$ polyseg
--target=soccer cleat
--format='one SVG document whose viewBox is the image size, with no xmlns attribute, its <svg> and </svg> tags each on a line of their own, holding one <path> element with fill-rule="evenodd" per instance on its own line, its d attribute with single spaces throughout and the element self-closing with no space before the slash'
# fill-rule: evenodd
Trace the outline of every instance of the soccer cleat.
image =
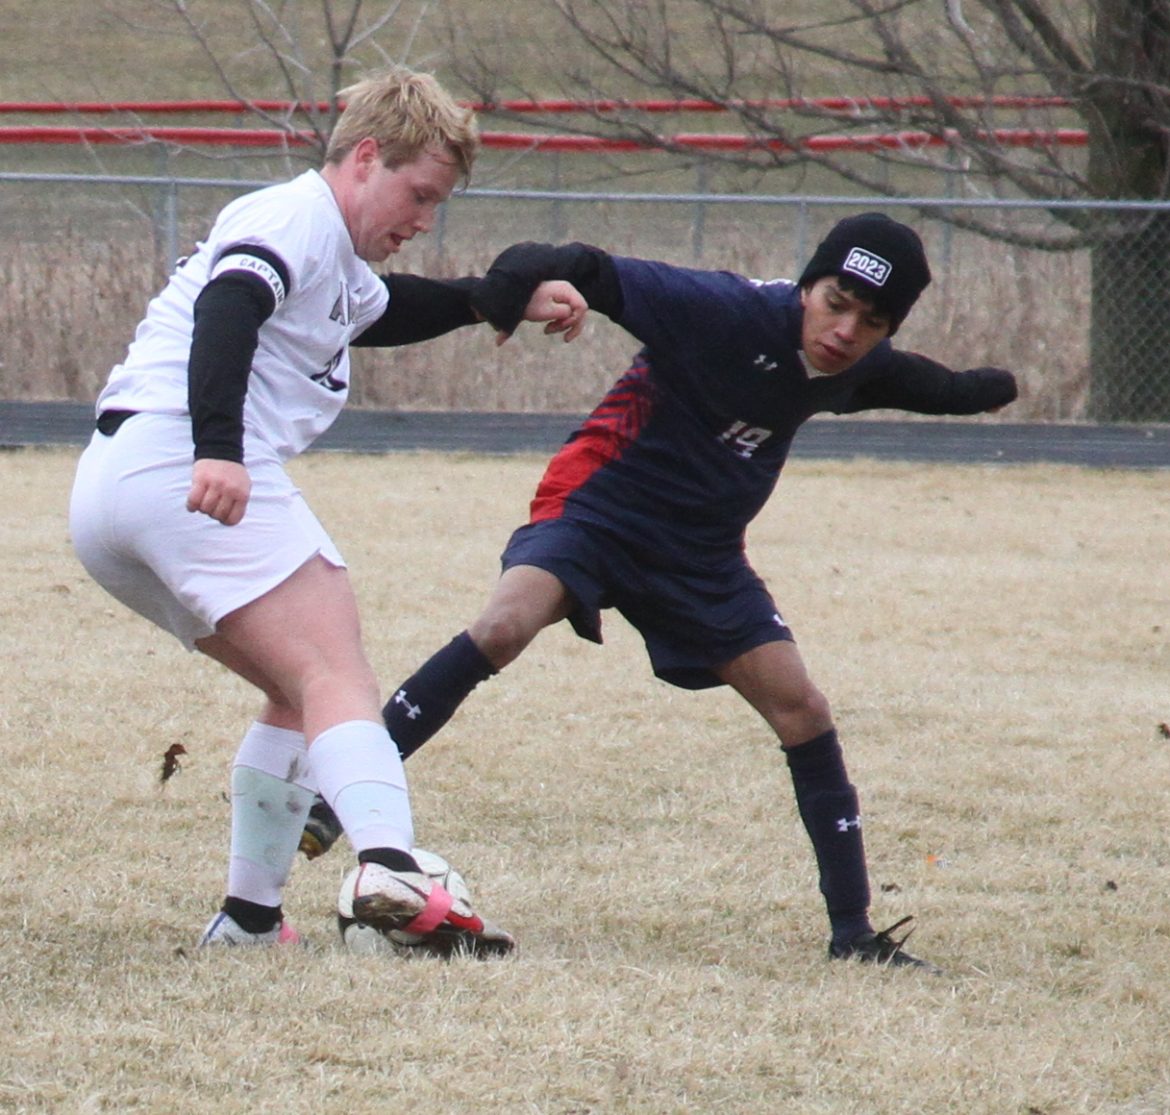
<svg viewBox="0 0 1170 1115">
<path fill-rule="evenodd" d="M 393 870 L 377 863 L 362 863 L 344 881 L 339 903 L 339 913 L 376 930 L 397 944 L 442 956 L 471 955 L 483 957 L 505 955 L 514 949 L 515 943 L 510 934 L 483 919 L 474 912 L 467 897 L 453 895 L 432 877 L 422 872 Z"/>
<path fill-rule="evenodd" d="M 343 833 L 342 825 L 334 812 L 324 799 L 318 796 L 312 805 L 299 842 L 299 850 L 310 860 L 315 859 L 329 851 Z"/>
<path fill-rule="evenodd" d="M 432 932 L 420 936 L 415 944 L 402 943 L 404 949 L 416 953 L 423 953 L 446 959 L 459 956 L 466 956 L 481 959 L 504 956 L 512 952 L 515 947 L 514 938 L 501 928 L 479 917 L 480 928 L 474 932 L 445 923 Z"/>
<path fill-rule="evenodd" d="M 270 930 L 259 933 L 246 932 L 229 914 L 219 911 L 207 926 L 198 944 L 198 948 L 213 947 L 298 945 L 305 943 L 300 935 L 288 921 L 280 921 Z"/>
<path fill-rule="evenodd" d="M 905 951 L 903 946 L 914 929 L 910 929 L 899 938 L 893 936 L 894 932 L 913 921 L 913 916 L 907 916 L 880 932 L 867 932 L 860 934 L 845 944 L 829 943 L 829 957 L 835 959 L 855 959 L 861 962 L 890 967 L 915 968 L 940 975 L 942 971 L 932 964 Z"/>
</svg>

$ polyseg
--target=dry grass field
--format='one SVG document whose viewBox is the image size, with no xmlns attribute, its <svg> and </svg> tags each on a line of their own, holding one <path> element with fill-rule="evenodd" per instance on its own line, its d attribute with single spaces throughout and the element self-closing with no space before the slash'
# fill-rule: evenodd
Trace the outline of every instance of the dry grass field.
<svg viewBox="0 0 1170 1115">
<path fill-rule="evenodd" d="M 685 694 L 650 679 L 639 642 L 615 616 L 599 649 L 554 628 L 504 674 L 477 692 L 447 730 L 409 763 L 420 843 L 444 853 L 466 873 L 483 910 L 518 935 L 518 955 L 496 962 L 360 959 L 343 953 L 333 933 L 332 902 L 349 854 L 297 865 L 286 905 L 313 947 L 281 953 L 196 954 L 191 944 L 218 901 L 225 872 L 229 759 L 255 704 L 245 689 L 105 599 L 73 560 L 64 524 L 73 452 L 0 453 L 0 481 L 6 494 L 0 728 L 6 787 L 0 799 L 0 1112 L 369 1113 L 391 1110 L 579 1115 L 607 1113 L 782 1112 L 807 1115 L 1157 1115 L 1170 1110 L 1167 813 L 1170 632 L 1164 571 L 1170 504 L 1163 475 L 1043 468 L 794 463 L 750 537 L 751 548 L 833 705 L 865 808 L 877 921 L 917 914 L 916 949 L 947 969 L 943 978 L 828 963 L 811 859 L 780 758 L 765 729 L 729 693 Z M 312 454 L 294 472 L 349 558 L 364 610 L 369 650 L 388 688 L 466 624 L 492 582 L 506 533 L 521 520 L 542 460 L 417 455 L 370 458 Z M 181 774 L 160 786 L 161 755 L 175 741 L 190 752 Z"/>
</svg>

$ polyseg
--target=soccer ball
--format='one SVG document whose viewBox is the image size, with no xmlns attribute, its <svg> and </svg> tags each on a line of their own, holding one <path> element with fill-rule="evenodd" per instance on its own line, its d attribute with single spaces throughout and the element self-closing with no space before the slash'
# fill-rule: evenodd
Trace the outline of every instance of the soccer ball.
<svg viewBox="0 0 1170 1115">
<path fill-rule="evenodd" d="M 428 944 L 427 936 L 396 930 L 383 931 L 359 921 L 354 917 L 352 904 L 355 879 L 361 868 L 360 864 L 348 873 L 341 887 L 338 903 L 337 918 L 339 931 L 344 945 L 348 951 L 361 955 L 401 954 Z M 465 880 L 441 855 L 416 847 L 411 852 L 421 871 L 441 885 L 457 902 L 461 900 L 470 906 L 471 896 Z"/>
</svg>

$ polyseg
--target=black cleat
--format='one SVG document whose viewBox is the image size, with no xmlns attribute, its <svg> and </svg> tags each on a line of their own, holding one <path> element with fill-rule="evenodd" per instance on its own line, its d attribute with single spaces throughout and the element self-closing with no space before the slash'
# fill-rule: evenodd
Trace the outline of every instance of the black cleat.
<svg viewBox="0 0 1170 1115">
<path fill-rule="evenodd" d="M 329 851 L 343 833 L 343 829 L 336 815 L 323 798 L 317 797 L 312 805 L 299 842 L 299 850 L 310 860 L 315 859 Z"/>
<path fill-rule="evenodd" d="M 829 943 L 829 957 L 835 959 L 854 959 L 861 962 L 890 967 L 916 968 L 935 974 L 941 974 L 941 970 L 932 964 L 905 951 L 903 946 L 914 929 L 907 930 L 899 939 L 891 935 L 914 919 L 908 915 L 881 932 L 868 932 L 860 934 L 845 944 Z"/>
</svg>

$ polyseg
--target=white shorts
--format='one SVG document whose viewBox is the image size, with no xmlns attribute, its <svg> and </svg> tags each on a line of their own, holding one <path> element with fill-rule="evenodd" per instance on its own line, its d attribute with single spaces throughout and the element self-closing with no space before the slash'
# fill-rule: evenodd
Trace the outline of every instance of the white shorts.
<svg viewBox="0 0 1170 1115">
<path fill-rule="evenodd" d="M 212 634 L 223 617 L 272 590 L 318 553 L 336 567 L 345 567 L 345 561 L 279 462 L 244 450 L 253 488 L 242 522 L 230 527 L 185 508 L 192 477 L 190 418 L 145 413 L 128 419 L 112 437 L 96 432 L 79 460 L 70 507 L 70 530 L 75 551 L 90 575 L 118 600 L 172 634 L 191 650 L 196 640 Z"/>
</svg>

